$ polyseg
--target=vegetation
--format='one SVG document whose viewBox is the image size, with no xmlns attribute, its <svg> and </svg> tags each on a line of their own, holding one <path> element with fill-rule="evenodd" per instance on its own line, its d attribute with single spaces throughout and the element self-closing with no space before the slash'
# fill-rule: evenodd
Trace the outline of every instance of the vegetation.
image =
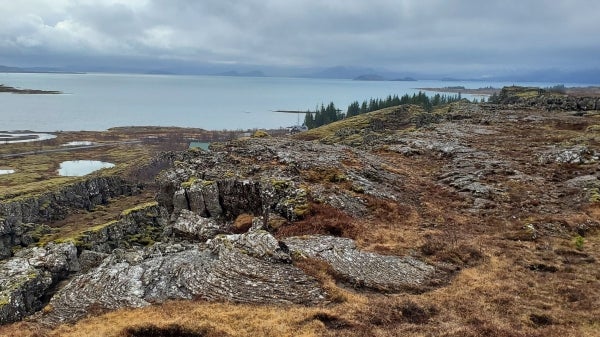
<svg viewBox="0 0 600 337">
<path fill-rule="evenodd" d="M 406 94 L 400 97 L 390 95 L 383 99 L 372 99 L 363 101 L 362 104 L 357 101 L 350 104 L 347 109 L 346 113 L 342 113 L 341 110 L 337 109 L 333 102 L 326 106 L 321 105 L 320 109 L 315 109 L 315 111 L 308 111 L 305 116 L 304 124 L 310 129 L 314 128 L 347 118 L 395 106 L 410 104 L 421 106 L 426 112 L 431 112 L 434 107 L 462 100 L 461 94 L 453 95 L 443 95 L 437 94 L 432 97 L 427 96 L 424 92 L 420 92 L 412 95 Z"/>
<path fill-rule="evenodd" d="M 558 84 L 560 85 L 556 85 L 549 87 L 545 87 L 544 90 L 553 93 L 566 94 L 567 89 L 566 88 L 563 84 Z"/>
</svg>

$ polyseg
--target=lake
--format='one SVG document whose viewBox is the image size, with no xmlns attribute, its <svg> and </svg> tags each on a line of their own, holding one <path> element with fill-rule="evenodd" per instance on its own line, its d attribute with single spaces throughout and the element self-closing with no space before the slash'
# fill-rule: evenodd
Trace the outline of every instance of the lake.
<svg viewBox="0 0 600 337">
<path fill-rule="evenodd" d="M 333 102 L 344 112 L 352 101 L 373 98 L 383 98 L 389 95 L 399 95 L 417 93 L 416 87 L 442 87 L 459 85 L 468 88 L 476 88 L 488 86 L 500 87 L 520 83 L 432 81 L 403 82 L 397 81 L 357 81 L 337 79 L 317 79 L 295 78 L 155 75 L 109 74 L 23 74 L 1 73 L 0 84 L 21 88 L 63 91 L 61 95 L 38 95 L 0 94 L 0 130 L 6 131 L 21 130 L 44 131 L 76 131 L 83 130 L 98 131 L 119 126 L 141 126 L 146 125 L 192 127 L 214 130 L 288 127 L 297 123 L 298 115 L 278 112 L 273 110 L 314 110 L 317 105 Z M 527 83 L 522 85 L 549 86 L 557 83 Z M 298 117 L 301 124 L 304 116 Z"/>
</svg>

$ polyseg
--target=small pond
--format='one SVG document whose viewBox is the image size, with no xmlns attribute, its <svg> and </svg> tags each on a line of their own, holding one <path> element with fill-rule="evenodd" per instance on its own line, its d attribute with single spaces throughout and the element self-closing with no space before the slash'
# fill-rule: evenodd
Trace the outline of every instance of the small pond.
<svg viewBox="0 0 600 337">
<path fill-rule="evenodd" d="M 73 141 L 60 145 L 64 147 L 81 146 L 90 146 L 95 144 L 94 142 L 88 141 Z"/>
<path fill-rule="evenodd" d="M 206 151 L 209 151 L 210 142 L 191 142 L 189 146 L 190 149 L 197 148 L 199 148 Z"/>
<path fill-rule="evenodd" d="M 91 173 L 101 169 L 114 167 L 115 165 L 111 163 L 99 161 L 91 160 L 77 160 L 75 161 L 66 161 L 61 163 L 57 173 L 61 176 L 84 176 Z"/>
<path fill-rule="evenodd" d="M 5 175 L 15 173 L 15 170 L 9 169 L 0 169 L 0 175 Z"/>
<path fill-rule="evenodd" d="M 0 132 L 0 144 L 22 143 L 27 142 L 41 141 L 56 138 L 56 135 L 45 133 L 14 133 Z"/>
</svg>

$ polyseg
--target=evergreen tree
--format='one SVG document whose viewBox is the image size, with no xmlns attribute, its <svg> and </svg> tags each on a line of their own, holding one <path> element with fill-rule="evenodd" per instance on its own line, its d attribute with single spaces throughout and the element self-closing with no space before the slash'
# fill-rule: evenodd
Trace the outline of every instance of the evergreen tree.
<svg viewBox="0 0 600 337">
<path fill-rule="evenodd" d="M 360 106 L 358 101 L 355 101 L 349 105 L 347 111 L 346 116 L 349 117 L 355 116 L 359 114 L 360 114 Z"/>
</svg>

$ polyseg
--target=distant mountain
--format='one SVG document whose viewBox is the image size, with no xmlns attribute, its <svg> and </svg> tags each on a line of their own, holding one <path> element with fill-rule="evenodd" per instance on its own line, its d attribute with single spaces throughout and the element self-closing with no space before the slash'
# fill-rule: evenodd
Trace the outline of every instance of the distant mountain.
<svg viewBox="0 0 600 337">
<path fill-rule="evenodd" d="M 353 80 L 364 81 L 385 81 L 386 79 L 382 76 L 375 74 L 364 74 L 366 75 L 361 75 L 357 77 L 353 78 Z"/>
<path fill-rule="evenodd" d="M 353 80 L 368 81 L 417 81 L 414 77 L 410 77 L 397 78 L 389 80 L 387 79 L 383 76 L 375 74 L 366 74 L 354 78 Z"/>
<path fill-rule="evenodd" d="M 145 74 L 152 75 L 174 75 L 174 73 L 170 71 L 164 70 L 148 70 L 150 71 L 146 71 Z"/>
<path fill-rule="evenodd" d="M 317 78 L 324 78 L 347 79 L 352 79 L 356 78 L 365 74 L 372 74 L 376 71 L 370 68 L 353 67 L 337 66 L 320 70 L 310 73 L 298 76 L 300 77 Z"/>
<path fill-rule="evenodd" d="M 265 77 L 266 75 L 261 71 L 256 70 L 254 71 L 241 72 L 233 70 L 231 71 L 217 73 L 213 75 L 220 76 L 225 76 L 244 77 Z"/>
<path fill-rule="evenodd" d="M 32 67 L 26 68 L 16 67 L 12 67 L 0 65 L 0 73 L 74 73 L 72 72 L 65 71 L 63 70 L 58 68 L 42 67 Z"/>
</svg>

